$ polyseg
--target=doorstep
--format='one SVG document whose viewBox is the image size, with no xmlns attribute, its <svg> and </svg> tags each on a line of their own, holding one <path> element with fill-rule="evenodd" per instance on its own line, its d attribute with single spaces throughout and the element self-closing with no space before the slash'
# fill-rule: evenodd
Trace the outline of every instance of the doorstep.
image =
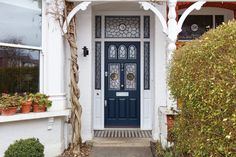
<svg viewBox="0 0 236 157">
<path fill-rule="evenodd" d="M 67 110 L 55 111 L 51 111 L 36 113 L 32 112 L 23 114 L 24 113 L 18 113 L 14 115 L 8 116 L 1 116 L 0 114 L 0 123 L 12 122 L 19 121 L 29 120 L 38 119 L 46 118 L 57 117 L 65 117 L 70 115 L 70 110 L 65 109 Z"/>
</svg>

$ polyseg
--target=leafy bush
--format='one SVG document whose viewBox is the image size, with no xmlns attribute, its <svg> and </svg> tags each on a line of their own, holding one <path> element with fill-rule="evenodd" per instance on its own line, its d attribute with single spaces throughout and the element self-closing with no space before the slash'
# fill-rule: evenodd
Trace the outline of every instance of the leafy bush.
<svg viewBox="0 0 236 157">
<path fill-rule="evenodd" d="M 28 138 L 30 139 L 24 139 L 26 140 L 21 139 L 17 141 L 13 144 L 10 145 L 6 151 L 4 157 L 44 157 L 44 146 L 40 143 L 38 139 L 32 138 Z"/>
<path fill-rule="evenodd" d="M 172 94 L 175 99 L 181 99 L 184 103 L 181 112 L 176 120 L 173 132 L 175 136 L 175 149 L 183 155 L 181 156 L 194 156 L 205 157 L 236 156 L 236 22 L 234 21 L 218 27 L 217 29 L 211 30 L 205 34 L 199 39 L 188 43 L 184 46 L 176 51 L 170 67 L 169 86 Z"/>
</svg>

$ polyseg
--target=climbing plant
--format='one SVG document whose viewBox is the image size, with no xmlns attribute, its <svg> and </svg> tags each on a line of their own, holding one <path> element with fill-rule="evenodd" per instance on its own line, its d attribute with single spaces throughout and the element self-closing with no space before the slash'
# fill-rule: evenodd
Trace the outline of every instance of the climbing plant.
<svg viewBox="0 0 236 157">
<path fill-rule="evenodd" d="M 175 126 L 173 131 L 175 140 L 175 150 L 180 153 L 179 156 L 220 157 L 227 157 L 236 156 L 236 22 L 234 21 L 220 26 L 216 29 L 212 29 L 197 40 L 188 43 L 184 46 L 177 50 L 174 54 L 170 69 L 169 78 L 169 87 L 174 98 L 183 100 L 184 104 L 178 117 L 175 122 Z"/>
<path fill-rule="evenodd" d="M 73 19 L 68 23 L 67 24 L 67 33 L 63 32 L 63 26 L 65 18 L 67 17 L 70 12 L 74 7 L 74 3 L 72 2 L 68 2 L 61 0 L 55 0 L 52 2 L 54 7 L 51 7 L 47 12 L 47 14 L 50 14 L 58 23 L 65 38 L 69 45 L 70 51 L 70 95 L 71 113 L 70 122 L 72 126 L 72 139 L 71 137 L 72 142 L 69 149 L 71 153 L 75 156 L 80 157 L 80 149 L 82 141 L 81 136 L 81 123 L 82 109 L 81 105 L 79 101 L 80 95 L 80 90 L 78 85 L 79 81 L 79 69 L 78 58 L 76 40 L 76 25 L 75 18 L 71 18 Z M 63 15 L 62 10 L 64 10 L 64 14 Z M 61 7 L 65 5 L 65 8 Z"/>
</svg>

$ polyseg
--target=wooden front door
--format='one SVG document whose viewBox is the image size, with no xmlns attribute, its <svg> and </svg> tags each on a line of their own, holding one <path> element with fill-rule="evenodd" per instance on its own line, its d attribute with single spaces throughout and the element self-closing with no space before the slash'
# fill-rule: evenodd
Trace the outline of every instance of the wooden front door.
<svg viewBox="0 0 236 157">
<path fill-rule="evenodd" d="M 140 127 L 140 42 L 105 42 L 105 105 L 104 103 L 105 109 L 105 127 Z"/>
</svg>

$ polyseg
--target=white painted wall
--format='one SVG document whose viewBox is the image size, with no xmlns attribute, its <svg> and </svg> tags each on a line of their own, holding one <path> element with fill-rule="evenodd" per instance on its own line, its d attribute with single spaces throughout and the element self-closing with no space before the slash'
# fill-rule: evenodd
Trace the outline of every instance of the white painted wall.
<svg viewBox="0 0 236 157">
<path fill-rule="evenodd" d="M 162 27 L 160 22 L 158 18 L 156 16 L 155 21 L 155 45 L 154 50 L 155 48 L 154 59 L 154 69 L 155 93 L 154 91 L 155 104 L 153 108 L 153 128 L 152 132 L 154 141 L 155 140 L 160 140 L 160 125 L 161 125 L 166 122 L 160 121 L 159 112 L 159 107 L 168 105 L 167 104 L 167 93 L 166 88 L 167 90 L 166 77 L 166 59 L 167 61 L 166 48 L 167 43 L 166 40 L 166 36 L 162 31 Z M 164 2 L 163 5 L 158 5 L 156 6 L 159 10 L 164 16 L 165 18 L 166 12 L 166 5 Z"/>
<path fill-rule="evenodd" d="M 15 140 L 30 138 L 34 137 L 39 139 L 42 144 L 44 145 L 45 149 L 44 154 L 45 152 L 45 157 L 52 157 L 57 156 L 61 154 L 65 148 L 64 141 L 65 143 L 64 132 L 64 117 L 59 117 L 52 119 L 46 118 L 30 120 L 17 121 L 13 122 L 1 122 L 0 125 L 1 130 L 0 133 L 0 156 L 3 157 L 6 150 L 9 146 L 10 144 L 14 143 Z M 49 126 L 51 126 L 51 129 L 49 129 Z"/>
<path fill-rule="evenodd" d="M 78 60 L 80 69 L 79 70 L 80 79 L 79 80 L 79 87 L 81 91 L 80 104 L 81 102 L 82 108 L 82 139 L 83 141 L 87 140 L 91 140 L 93 135 L 92 128 L 92 102 L 93 98 L 92 83 L 92 34 L 92 10 L 90 5 L 85 11 L 80 11 L 77 15 L 77 31 L 78 37 L 77 41 L 78 49 Z M 85 57 L 83 56 L 83 52 L 82 48 L 85 46 L 87 47 L 89 51 L 89 55 Z"/>
</svg>

